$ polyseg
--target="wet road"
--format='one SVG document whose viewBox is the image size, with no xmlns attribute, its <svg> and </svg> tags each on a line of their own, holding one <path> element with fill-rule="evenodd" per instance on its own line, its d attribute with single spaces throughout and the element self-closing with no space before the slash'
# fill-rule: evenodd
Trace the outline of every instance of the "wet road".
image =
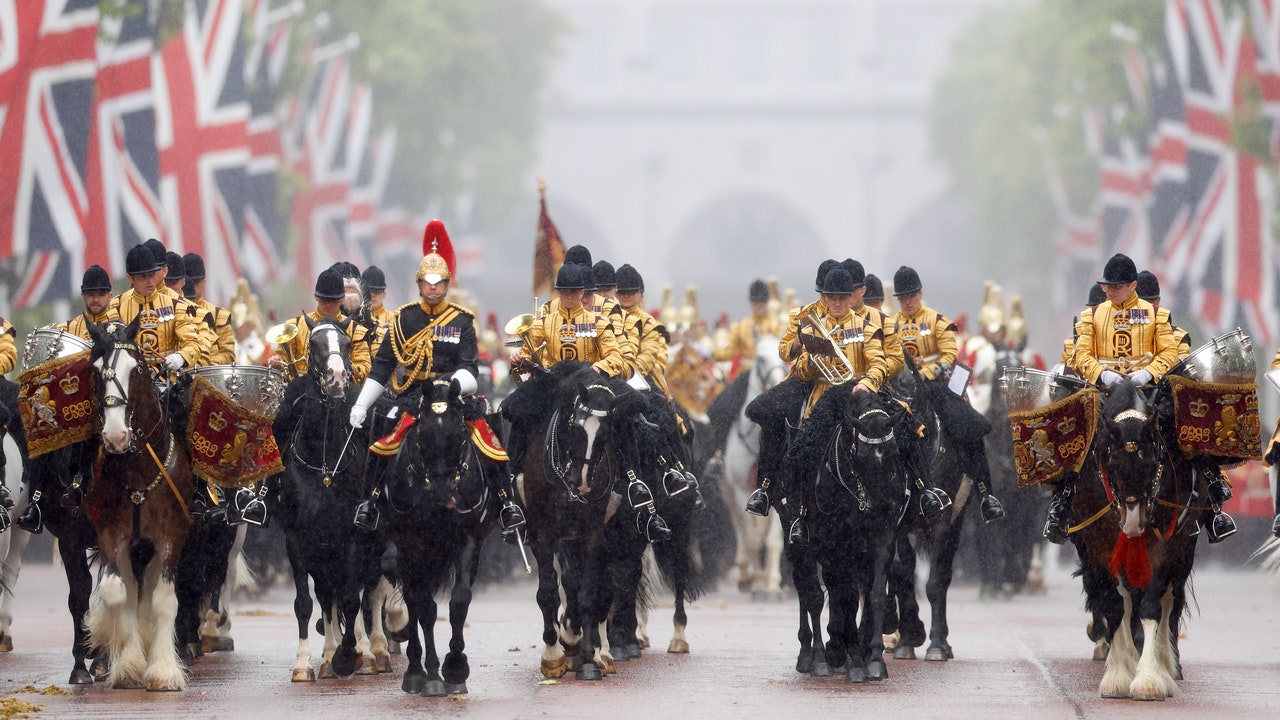
<svg viewBox="0 0 1280 720">
<path fill-rule="evenodd" d="M 957 587 L 952 593 L 952 638 L 956 659 L 945 663 L 888 660 L 890 679 L 880 684 L 846 685 L 841 677 L 816 679 L 794 673 L 796 612 L 793 600 L 761 605 L 731 591 L 729 584 L 690 607 L 689 655 L 669 655 L 664 651 L 670 635 L 670 607 L 656 609 L 649 624 L 654 647 L 638 660 L 618 664 L 618 674 L 592 684 L 567 677 L 561 685 L 539 685 L 539 620 L 530 583 L 481 590 L 469 616 L 468 652 L 472 668 L 468 697 L 448 698 L 409 696 L 399 689 L 404 656 L 394 655 L 394 674 L 314 683 L 289 683 L 297 643 L 291 592 L 279 587 L 260 600 L 239 600 L 233 605 L 236 651 L 205 656 L 193 669 L 187 693 L 167 694 L 68 686 L 70 629 L 65 607 L 65 580 L 58 567 L 29 564 L 22 572 L 15 599 L 14 651 L 0 656 L 0 694 L 44 705 L 39 717 L 76 718 L 200 717 L 205 718 L 380 718 L 418 716 L 481 718 L 589 717 L 682 718 L 779 718 L 855 712 L 922 718 L 1035 717 L 1039 720 L 1086 717 L 1126 718 L 1275 717 L 1280 716 L 1280 618 L 1280 590 L 1273 580 L 1251 572 L 1207 567 L 1196 572 L 1194 609 L 1181 645 L 1185 674 L 1179 696 L 1162 704 L 1100 699 L 1096 690 L 1103 664 L 1092 662 L 1079 587 L 1065 567 L 1050 570 L 1048 594 L 995 602 L 979 600 L 976 587 Z M 21 687 L 52 685 L 71 690 L 66 696 L 13 695 Z"/>
</svg>

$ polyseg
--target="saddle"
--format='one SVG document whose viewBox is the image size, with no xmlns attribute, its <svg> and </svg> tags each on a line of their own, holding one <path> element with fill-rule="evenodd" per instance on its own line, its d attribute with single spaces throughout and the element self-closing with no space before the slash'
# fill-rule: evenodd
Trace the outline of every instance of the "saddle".
<svg viewBox="0 0 1280 720">
<path fill-rule="evenodd" d="M 469 429 L 472 443 L 484 456 L 495 462 L 507 462 L 509 458 L 499 439 L 483 417 L 478 419 L 465 421 Z M 416 418 L 408 412 L 401 413 L 393 430 L 370 445 L 369 452 L 382 457 L 393 457 L 397 455 L 409 430 L 416 422 Z"/>
</svg>

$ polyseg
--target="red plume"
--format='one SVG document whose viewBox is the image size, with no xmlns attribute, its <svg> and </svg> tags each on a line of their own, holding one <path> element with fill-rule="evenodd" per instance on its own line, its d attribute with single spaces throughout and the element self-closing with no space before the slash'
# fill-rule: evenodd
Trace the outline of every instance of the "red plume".
<svg viewBox="0 0 1280 720">
<path fill-rule="evenodd" d="M 451 277 L 456 277 L 456 256 L 444 224 L 440 219 L 433 219 L 426 226 L 423 238 L 423 256 L 434 252 L 443 258 L 448 268 Z"/>
</svg>

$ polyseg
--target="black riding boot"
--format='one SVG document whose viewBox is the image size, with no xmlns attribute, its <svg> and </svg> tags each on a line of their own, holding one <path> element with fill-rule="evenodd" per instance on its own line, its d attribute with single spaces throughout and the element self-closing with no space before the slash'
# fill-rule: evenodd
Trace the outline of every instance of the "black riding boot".
<svg viewBox="0 0 1280 720">
<path fill-rule="evenodd" d="M 1045 525 L 1042 533 L 1045 539 L 1054 544 L 1064 544 L 1068 538 L 1071 516 L 1071 498 L 1074 492 L 1075 477 L 1074 473 L 1067 473 L 1053 489 L 1053 497 L 1049 506 Z"/>
<path fill-rule="evenodd" d="M 1234 520 L 1230 515 L 1222 511 L 1221 506 L 1232 497 L 1231 488 L 1219 466 L 1211 462 L 1203 462 L 1198 473 L 1204 480 L 1209 501 L 1212 509 L 1205 512 L 1204 523 L 1210 544 L 1216 544 L 1235 534 L 1238 529 Z"/>
<path fill-rule="evenodd" d="M 926 478 L 922 468 L 926 467 L 919 441 L 907 443 L 907 449 L 901 455 L 905 470 L 908 476 L 912 481 L 914 486 L 912 493 L 918 500 L 920 511 L 925 518 L 931 520 L 940 516 L 953 503 L 947 491 L 932 486 L 925 482 Z"/>
<path fill-rule="evenodd" d="M 991 491 L 990 469 L 986 460 L 985 449 L 982 444 L 978 442 L 975 446 L 965 447 L 965 472 L 973 481 L 980 498 L 979 510 L 983 523 L 990 523 L 1005 517 L 1006 513 L 1001 502 Z"/>
<path fill-rule="evenodd" d="M 43 494 L 41 489 L 33 489 L 30 500 L 23 512 L 17 519 L 15 523 L 18 527 L 32 534 L 41 534 L 43 529 L 42 511 L 40 505 Z M 1 513 L 7 517 L 7 513 Z M 0 524 L 5 523 L 1 519 Z M 1 527 L 0 532 L 4 532 Z"/>
<path fill-rule="evenodd" d="M 628 502 L 635 513 L 636 529 L 643 534 L 650 543 L 661 542 L 670 539 L 671 531 L 664 519 L 657 513 L 652 493 L 648 487 L 637 475 L 633 470 L 629 469 L 625 472 L 629 482 L 625 492 Z"/>
<path fill-rule="evenodd" d="M 239 488 L 233 497 L 228 510 L 228 522 L 233 525 L 247 523 L 261 527 L 265 525 L 268 517 L 267 508 L 265 501 L 268 491 L 266 480 L 262 480 L 256 487 L 252 486 Z"/>
<path fill-rule="evenodd" d="M 518 529 L 525 526 L 527 522 L 523 510 L 515 500 L 514 483 L 515 478 L 507 472 L 505 465 L 498 465 L 486 474 L 486 479 L 491 483 L 491 487 L 500 501 L 499 520 L 503 541 L 513 545 L 516 540 L 516 533 Z"/>
<path fill-rule="evenodd" d="M 353 520 L 353 524 L 359 529 L 371 532 L 377 529 L 380 519 L 380 510 L 377 503 L 381 495 L 380 487 L 375 487 L 369 495 L 357 505 Z"/>
</svg>

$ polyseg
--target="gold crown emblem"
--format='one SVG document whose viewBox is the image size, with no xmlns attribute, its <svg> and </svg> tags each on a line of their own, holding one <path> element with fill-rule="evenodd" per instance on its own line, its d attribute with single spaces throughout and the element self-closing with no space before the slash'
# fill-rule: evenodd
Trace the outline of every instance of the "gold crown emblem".
<svg viewBox="0 0 1280 720">
<path fill-rule="evenodd" d="M 64 395 L 69 396 L 75 395 L 79 391 L 80 385 L 80 380 L 79 376 L 73 375 L 69 375 L 62 378 L 59 382 L 59 384 Z"/>
<path fill-rule="evenodd" d="M 1258 408 L 1258 400 L 1256 392 L 1246 394 L 1246 411 L 1256 411 Z"/>
<path fill-rule="evenodd" d="M 1199 399 L 1196 399 L 1189 404 L 1189 410 L 1192 416 L 1198 418 L 1202 418 L 1206 416 L 1210 406 L 1205 402 Z"/>
<path fill-rule="evenodd" d="M 220 432 L 226 428 L 228 423 L 222 413 L 218 412 L 214 412 L 209 416 L 208 425 L 216 432 Z"/>
<path fill-rule="evenodd" d="M 1076 428 L 1077 420 L 1075 417 L 1067 417 L 1058 423 L 1057 428 L 1058 432 L 1063 435 L 1069 435 L 1073 433 Z"/>
</svg>

